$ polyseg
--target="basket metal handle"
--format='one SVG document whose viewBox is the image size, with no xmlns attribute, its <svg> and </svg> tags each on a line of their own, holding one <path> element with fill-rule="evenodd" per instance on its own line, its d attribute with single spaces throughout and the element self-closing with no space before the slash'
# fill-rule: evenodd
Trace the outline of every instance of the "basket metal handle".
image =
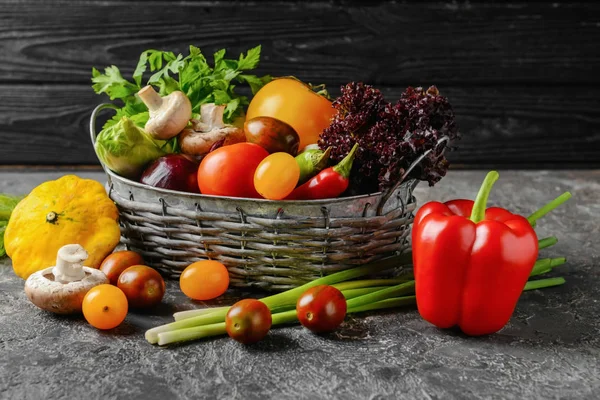
<svg viewBox="0 0 600 400">
<path fill-rule="evenodd" d="M 404 181 L 412 171 L 416 167 L 419 165 L 422 160 L 426 157 L 434 150 L 438 148 L 440 144 L 450 141 L 448 136 L 444 136 L 440 138 L 434 147 L 426 151 L 417 158 L 405 171 L 401 177 L 398 181 L 393 187 L 388 190 L 384 192 L 378 206 L 376 215 L 381 216 L 384 207 L 387 202 L 392 194 Z M 445 149 L 445 145 L 440 154 L 441 157 Z"/>
<path fill-rule="evenodd" d="M 94 108 L 91 114 L 89 128 L 90 135 L 92 144 L 95 151 L 95 143 L 97 135 L 96 130 L 96 126 L 97 118 L 101 111 L 108 109 L 117 110 L 117 108 L 114 104 L 110 103 L 103 103 Z M 107 169 L 103 163 L 98 156 L 96 153 L 96 155 L 103 169 L 108 173 Z"/>
<path fill-rule="evenodd" d="M 110 109 L 117 110 L 116 106 L 110 103 L 103 103 L 94 108 L 91 114 L 90 121 L 89 130 L 92 144 L 95 144 L 96 136 L 97 136 L 96 129 L 96 121 L 99 114 L 102 110 L 106 109 Z"/>
</svg>

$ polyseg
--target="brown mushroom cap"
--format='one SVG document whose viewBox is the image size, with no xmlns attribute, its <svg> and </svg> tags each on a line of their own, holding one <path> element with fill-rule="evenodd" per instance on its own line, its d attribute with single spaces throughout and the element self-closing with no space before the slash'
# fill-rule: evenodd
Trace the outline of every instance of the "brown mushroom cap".
<svg viewBox="0 0 600 400">
<path fill-rule="evenodd" d="M 59 314 L 65 314 L 80 313 L 82 310 L 82 303 L 84 297 L 90 289 L 100 284 L 109 283 L 108 279 L 101 271 L 87 267 L 83 267 L 86 276 L 80 281 L 65 283 L 57 282 L 52 271 L 54 267 L 50 267 L 30 275 L 25 284 L 25 292 L 30 301 L 41 309 Z"/>
<path fill-rule="evenodd" d="M 207 132 L 201 132 L 190 129 L 186 129 L 179 135 L 179 143 L 183 154 L 198 156 L 208 153 L 212 146 L 217 142 L 224 140 L 222 146 L 234 144 L 247 141 L 243 130 L 237 127 L 232 126 L 228 126 Z"/>
<path fill-rule="evenodd" d="M 192 124 L 192 129 L 186 129 L 179 135 L 179 142 L 182 153 L 195 156 L 200 156 L 209 152 L 213 145 L 219 142 L 223 146 L 234 144 L 246 141 L 246 137 L 242 128 L 229 124 L 224 124 L 223 117 L 226 106 L 212 103 L 201 104 L 200 112 L 201 116 L 201 120 L 191 120 Z"/>
</svg>

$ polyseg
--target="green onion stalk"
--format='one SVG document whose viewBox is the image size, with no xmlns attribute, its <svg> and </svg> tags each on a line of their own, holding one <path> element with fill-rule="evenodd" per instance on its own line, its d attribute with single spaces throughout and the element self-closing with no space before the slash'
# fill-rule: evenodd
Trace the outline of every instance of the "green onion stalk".
<svg viewBox="0 0 600 400">
<path fill-rule="evenodd" d="M 272 325 L 280 325 L 297 321 L 295 308 L 297 300 L 306 290 L 319 285 L 331 285 L 340 290 L 347 300 L 347 313 L 352 313 L 398 307 L 415 303 L 414 292 L 414 282 L 412 274 L 407 274 L 391 279 L 376 279 L 354 280 L 358 278 L 387 270 L 392 267 L 407 265 L 412 261 L 412 253 L 405 253 L 351 269 L 339 272 L 314 280 L 296 288 L 260 299 L 272 311 Z M 161 345 L 225 334 L 225 318 L 230 306 L 186 311 L 174 314 L 175 322 L 156 327 L 147 331 L 145 335 L 148 342 Z M 565 257 L 540 259 L 536 262 L 529 277 L 535 277 L 551 272 L 553 268 L 566 262 Z M 540 218 L 570 198 L 570 193 L 565 193 L 533 213 L 528 219 L 532 225 Z M 527 282 L 524 291 L 561 285 L 565 282 L 563 278 L 540 279 Z M 555 245 L 558 241 L 556 237 L 552 236 L 539 240 L 538 247 L 542 249 Z"/>
<path fill-rule="evenodd" d="M 355 313 L 403 306 L 415 304 L 414 291 L 414 280 L 406 281 L 398 284 L 384 285 L 386 283 L 397 283 L 400 279 L 376 279 L 347 282 L 349 289 L 342 287 L 342 292 L 347 301 L 347 313 Z M 173 343 L 221 335 L 226 333 L 224 320 L 229 307 L 219 307 L 215 309 L 192 310 L 196 312 L 183 318 L 180 312 L 180 319 L 173 323 L 153 328 L 146 333 L 146 339 L 153 344 L 165 345 Z M 296 322 L 297 318 L 294 304 L 286 309 L 281 307 L 272 314 L 272 326 Z M 545 258 L 537 261 L 530 276 L 534 277 L 551 271 L 555 267 L 567 261 L 563 258 Z M 566 282 L 561 276 L 557 278 L 541 279 L 527 282 L 524 291 L 539 289 L 561 285 Z M 367 287 L 353 287 L 363 282 Z M 285 294 L 292 291 L 281 293 Z"/>
<path fill-rule="evenodd" d="M 412 274 L 407 274 L 402 276 L 391 279 L 380 279 L 358 280 L 344 282 L 331 285 L 341 291 L 344 295 L 346 299 L 354 297 L 386 287 L 414 280 Z M 223 307 L 207 308 L 183 311 L 175 313 L 173 316 L 176 322 L 177 321 L 214 312 L 223 312 L 226 314 L 229 309 L 229 305 Z M 295 302 L 292 306 L 288 303 L 287 305 L 279 308 L 280 309 L 287 309 L 295 307 Z"/>
<path fill-rule="evenodd" d="M 347 300 L 347 314 L 352 314 L 362 312 L 393 308 L 416 304 L 416 299 L 414 295 L 409 295 L 397 296 L 414 288 L 414 281 L 410 281 L 396 286 L 391 286 L 356 297 Z M 161 346 L 185 341 L 196 340 L 209 337 L 222 335 L 226 334 L 225 322 L 219 322 L 210 324 L 165 331 L 158 333 L 156 342 Z M 523 291 L 533 290 L 562 285 L 566 281 L 561 277 L 556 278 L 552 278 L 529 281 L 524 288 Z M 295 309 L 279 312 L 272 315 L 272 326 L 294 323 L 298 321 L 297 314 Z"/>
<path fill-rule="evenodd" d="M 332 285 L 354 279 L 363 276 L 383 271 L 395 266 L 409 264 L 412 259 L 412 254 L 408 253 L 404 253 L 399 255 L 391 257 L 358 267 L 336 273 L 314 280 L 296 288 L 274 295 L 261 299 L 271 310 L 289 307 L 295 307 L 298 298 L 308 289 L 320 285 Z M 229 308 L 221 308 L 219 310 L 180 320 L 148 330 L 145 335 L 146 340 L 154 344 L 158 342 L 158 334 L 164 332 L 201 325 L 212 324 L 224 321 L 226 315 Z"/>
</svg>

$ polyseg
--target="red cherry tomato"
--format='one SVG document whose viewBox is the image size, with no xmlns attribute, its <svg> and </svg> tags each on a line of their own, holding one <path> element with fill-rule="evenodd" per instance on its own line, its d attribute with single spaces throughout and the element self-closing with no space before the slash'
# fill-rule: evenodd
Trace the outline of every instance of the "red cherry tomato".
<svg viewBox="0 0 600 400">
<path fill-rule="evenodd" d="M 258 198 L 260 197 L 254 187 L 254 174 L 256 169 L 262 160 L 269 155 L 265 149 L 256 144 L 244 142 L 226 146 L 217 149 L 206 155 L 200 164 L 198 171 L 198 183 L 201 193 L 211 195 Z"/>
<path fill-rule="evenodd" d="M 131 307 L 138 308 L 152 307 L 160 303 L 165 293 L 166 287 L 165 283 L 162 277 L 157 271 L 150 267 L 143 265 L 134 265 L 124 270 L 119 276 L 117 285 L 127 297 L 128 302 Z"/>
<path fill-rule="evenodd" d="M 249 344 L 257 342 L 263 339 L 267 334 L 270 329 L 272 322 L 272 317 L 269 308 L 263 303 L 254 299 L 244 299 L 234 304 L 227 313 L 225 322 L 228 335 L 235 340 L 244 344 Z"/>
<path fill-rule="evenodd" d="M 117 285 L 117 282 L 120 275 L 124 270 L 134 265 L 140 265 L 145 263 L 142 256 L 135 252 L 125 250 L 127 251 L 117 251 L 107 256 L 103 261 L 99 269 L 106 275 L 112 285 Z"/>
<path fill-rule="evenodd" d="M 291 193 L 297 185 L 300 175 L 300 169 L 298 163 L 292 155 L 282 152 L 278 152 L 270 155 L 263 160 L 256 169 L 254 177 L 254 185 L 259 194 L 268 199 L 277 200 L 283 199 Z"/>
<path fill-rule="evenodd" d="M 342 293 L 337 289 L 331 286 L 325 285 L 320 285 L 309 289 L 301 295 L 297 302 L 296 309 L 298 318 L 302 325 L 316 333 L 327 332 L 335 330 L 344 320 L 347 310 L 347 306 L 346 301 Z"/>
</svg>

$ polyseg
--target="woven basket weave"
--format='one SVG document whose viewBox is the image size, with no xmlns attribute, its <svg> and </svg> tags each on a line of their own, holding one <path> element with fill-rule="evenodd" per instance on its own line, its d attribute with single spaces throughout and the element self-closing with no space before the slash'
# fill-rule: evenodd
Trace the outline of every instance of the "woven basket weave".
<svg viewBox="0 0 600 400">
<path fill-rule="evenodd" d="M 230 274 L 231 287 L 257 287 L 269 290 L 283 290 L 298 286 L 319 277 L 407 251 L 410 245 L 408 239 L 416 203 L 412 192 L 418 181 L 406 180 L 388 192 L 324 200 L 298 201 L 277 201 L 191 194 L 151 187 L 120 177 L 103 165 L 108 178 L 107 186 L 109 195 L 119 209 L 122 241 L 128 248 L 140 253 L 146 262 L 168 276 L 177 277 L 190 263 L 204 259 L 215 259 L 226 265 Z M 114 107 L 103 103 L 93 111 L 90 123 L 90 132 L 93 143 L 96 136 L 96 117 L 101 110 Z M 411 166 L 405 175 L 426 155 L 425 154 Z"/>
</svg>

